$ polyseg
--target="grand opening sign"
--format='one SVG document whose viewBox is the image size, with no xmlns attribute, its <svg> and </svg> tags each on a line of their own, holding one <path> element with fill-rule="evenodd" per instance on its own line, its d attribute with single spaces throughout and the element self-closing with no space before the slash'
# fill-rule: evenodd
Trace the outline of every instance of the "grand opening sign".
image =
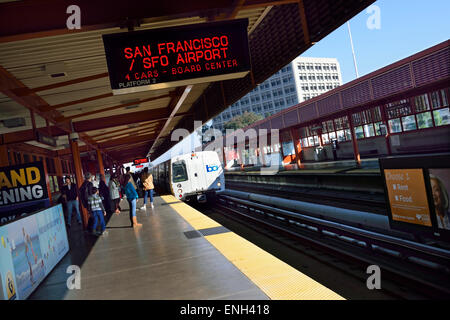
<svg viewBox="0 0 450 320">
<path fill-rule="evenodd" d="M 248 22 L 247 18 L 229 21 L 199 24 L 161 29 L 149 30 L 103 35 L 103 39 L 108 67 L 111 86 L 114 94 L 119 94 L 172 87 L 205 82 L 225 80 L 244 77 L 251 70 L 247 32 Z"/>
<path fill-rule="evenodd" d="M 43 164 L 40 160 L 39 162 L 36 162 L 4 167 L 0 167 L 0 225 L 16 219 L 24 215 L 29 214 L 35 211 L 49 206 L 49 197 L 46 180 L 46 175 Z"/>
</svg>

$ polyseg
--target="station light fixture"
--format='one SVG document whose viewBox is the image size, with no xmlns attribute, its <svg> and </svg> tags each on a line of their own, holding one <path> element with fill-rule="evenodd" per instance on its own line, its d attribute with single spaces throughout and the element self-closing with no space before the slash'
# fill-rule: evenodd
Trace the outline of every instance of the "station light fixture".
<svg viewBox="0 0 450 320">
<path fill-rule="evenodd" d="M 6 119 L 1 121 L 6 128 L 15 128 L 23 126 L 27 125 L 26 124 L 25 118 L 21 117 L 16 118 Z"/>
</svg>

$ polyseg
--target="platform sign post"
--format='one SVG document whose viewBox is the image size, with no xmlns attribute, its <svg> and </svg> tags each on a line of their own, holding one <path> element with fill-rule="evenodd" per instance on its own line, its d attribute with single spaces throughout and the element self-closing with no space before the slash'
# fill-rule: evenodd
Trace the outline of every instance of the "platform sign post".
<svg viewBox="0 0 450 320">
<path fill-rule="evenodd" d="M 248 19 L 236 19 L 234 20 L 146 30 L 103 35 L 103 39 L 108 68 L 111 87 L 114 94 L 120 94 L 150 90 L 154 90 L 200 83 L 240 78 L 246 76 L 251 68 L 247 31 Z"/>
<path fill-rule="evenodd" d="M 384 183 L 385 195 L 391 228 L 413 233 L 418 235 L 424 234 L 446 240 L 450 240 L 450 212 L 449 208 L 450 174 L 450 154 L 435 155 L 415 157 L 391 157 L 379 159 L 381 172 Z"/>
</svg>

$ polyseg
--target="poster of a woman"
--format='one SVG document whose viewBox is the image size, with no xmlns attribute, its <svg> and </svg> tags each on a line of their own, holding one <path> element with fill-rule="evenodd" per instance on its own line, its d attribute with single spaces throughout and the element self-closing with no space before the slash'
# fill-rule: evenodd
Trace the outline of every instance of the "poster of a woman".
<svg viewBox="0 0 450 320">
<path fill-rule="evenodd" d="M 449 195 L 447 190 L 450 190 L 450 169 L 430 169 L 430 182 L 437 222 L 438 228 L 443 229 L 450 230 L 450 224 L 449 199 Z"/>
</svg>

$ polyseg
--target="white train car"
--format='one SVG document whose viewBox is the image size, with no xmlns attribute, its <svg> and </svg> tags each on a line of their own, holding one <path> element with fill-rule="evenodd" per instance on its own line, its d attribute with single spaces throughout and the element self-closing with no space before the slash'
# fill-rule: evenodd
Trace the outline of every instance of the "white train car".
<svg viewBox="0 0 450 320">
<path fill-rule="evenodd" d="M 196 200 L 200 202 L 206 202 L 210 195 L 212 199 L 216 192 L 225 190 L 225 183 L 224 172 L 218 154 L 213 151 L 202 151 L 176 156 L 167 161 L 154 166 L 152 170 L 154 179 L 155 188 L 160 194 L 169 193 L 181 200 Z"/>
</svg>

